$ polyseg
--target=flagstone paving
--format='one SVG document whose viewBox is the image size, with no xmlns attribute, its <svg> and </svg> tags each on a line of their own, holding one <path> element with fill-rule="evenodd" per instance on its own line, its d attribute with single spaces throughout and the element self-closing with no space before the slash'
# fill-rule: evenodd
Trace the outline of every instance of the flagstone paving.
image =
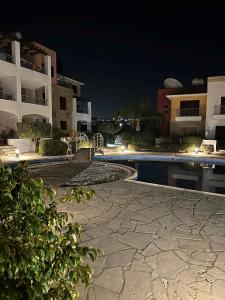
<svg viewBox="0 0 225 300">
<path fill-rule="evenodd" d="M 81 288 L 81 300 L 176 300 L 225 300 L 225 197 L 184 190 L 171 189 L 171 188 L 126 181 L 111 182 L 90 187 L 96 191 L 96 196 L 86 204 L 78 204 L 74 203 L 60 204 L 60 209 L 72 213 L 75 221 L 83 224 L 84 231 L 83 236 L 83 244 L 98 247 L 104 251 L 104 255 L 98 258 L 94 265 L 95 275 L 88 289 Z M 60 192 L 64 192 L 69 188 L 61 188 Z"/>
</svg>

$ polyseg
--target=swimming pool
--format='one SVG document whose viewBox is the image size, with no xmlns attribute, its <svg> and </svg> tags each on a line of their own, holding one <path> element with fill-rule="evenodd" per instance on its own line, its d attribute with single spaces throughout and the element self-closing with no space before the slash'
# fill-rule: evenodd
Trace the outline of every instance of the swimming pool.
<svg viewBox="0 0 225 300">
<path fill-rule="evenodd" d="M 138 172 L 137 180 L 139 181 L 158 184 L 177 187 L 195 190 L 210 192 L 214 193 L 225 194 L 225 165 L 219 164 L 210 164 L 194 162 L 182 162 L 174 161 L 176 162 L 166 161 L 143 161 L 119 160 L 114 160 L 114 162 L 126 165 L 135 168 Z"/>
</svg>

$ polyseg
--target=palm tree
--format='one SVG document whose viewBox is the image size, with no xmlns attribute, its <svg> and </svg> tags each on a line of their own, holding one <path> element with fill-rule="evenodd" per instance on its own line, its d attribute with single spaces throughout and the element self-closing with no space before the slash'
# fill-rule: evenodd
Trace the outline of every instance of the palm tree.
<svg viewBox="0 0 225 300">
<path fill-rule="evenodd" d="M 155 124 L 160 124 L 163 120 L 164 119 L 164 115 L 160 113 L 156 112 L 152 112 L 149 110 L 148 103 L 145 101 L 140 101 L 120 109 L 115 115 L 118 118 L 128 119 L 132 124 L 132 125 L 135 129 L 136 132 L 140 132 L 140 125 L 142 120 L 153 120 L 157 123 Z"/>
</svg>

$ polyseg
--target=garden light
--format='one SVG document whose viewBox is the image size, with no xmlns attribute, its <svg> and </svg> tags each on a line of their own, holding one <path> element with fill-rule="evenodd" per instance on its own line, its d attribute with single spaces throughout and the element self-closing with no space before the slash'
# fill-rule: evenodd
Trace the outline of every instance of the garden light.
<svg viewBox="0 0 225 300">
<path fill-rule="evenodd" d="M 15 150 L 16 158 L 19 158 L 20 150 L 18 149 Z"/>
<path fill-rule="evenodd" d="M 195 147 L 195 154 L 198 154 L 199 150 L 199 148 L 197 147 Z"/>
</svg>

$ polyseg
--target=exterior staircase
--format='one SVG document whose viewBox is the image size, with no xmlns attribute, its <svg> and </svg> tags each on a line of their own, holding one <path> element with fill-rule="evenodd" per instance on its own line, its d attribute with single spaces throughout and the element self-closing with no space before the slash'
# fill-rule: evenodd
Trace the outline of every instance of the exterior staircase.
<svg viewBox="0 0 225 300">
<path fill-rule="evenodd" d="M 79 149 L 74 155 L 72 159 L 72 161 L 81 162 L 89 162 L 91 161 L 94 154 L 94 153 L 93 149 L 87 148 L 81 148 L 83 149 Z"/>
<path fill-rule="evenodd" d="M 0 146 L 0 155 L 7 156 L 15 156 L 15 153 L 16 147 L 8 145 L 4 146 Z"/>
</svg>

